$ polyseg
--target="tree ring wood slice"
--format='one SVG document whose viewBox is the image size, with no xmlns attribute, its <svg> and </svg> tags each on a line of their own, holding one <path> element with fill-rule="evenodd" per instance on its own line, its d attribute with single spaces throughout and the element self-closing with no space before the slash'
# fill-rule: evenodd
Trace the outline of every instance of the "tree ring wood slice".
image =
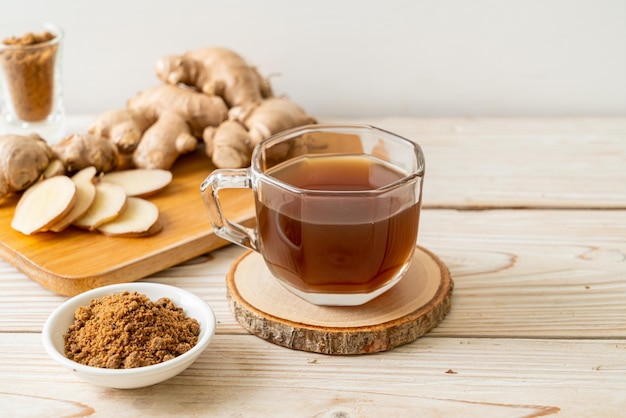
<svg viewBox="0 0 626 418">
<path fill-rule="evenodd" d="M 379 352 L 412 342 L 428 332 L 440 323 L 449 311 L 454 283 L 445 264 L 434 254 L 424 248 L 417 246 L 413 260 L 405 276 L 390 290 L 369 302 L 359 306 L 318 306 L 305 301 L 284 288 L 269 271 L 260 255 L 251 251 L 245 253 L 234 262 L 227 275 L 227 296 L 230 308 L 238 322 L 252 334 L 275 344 L 297 350 L 334 355 L 349 355 Z"/>
</svg>

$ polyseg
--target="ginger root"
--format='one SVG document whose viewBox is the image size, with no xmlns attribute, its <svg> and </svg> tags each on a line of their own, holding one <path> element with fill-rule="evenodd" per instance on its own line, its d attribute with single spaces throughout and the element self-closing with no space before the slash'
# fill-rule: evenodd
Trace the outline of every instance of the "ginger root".
<svg viewBox="0 0 626 418">
<path fill-rule="evenodd" d="M 25 136 L 15 135 L 4 135 L 0 136 L 0 202 L 13 193 L 23 191 L 38 181 L 50 163 L 54 158 L 54 154 L 48 145 L 42 138 L 35 134 Z"/>
<path fill-rule="evenodd" d="M 227 119 L 228 110 L 224 101 L 220 97 L 207 95 L 185 88 L 166 84 L 154 87 L 140 93 L 135 97 L 129 100 L 127 106 L 131 111 L 144 114 L 148 119 L 156 121 L 144 132 L 141 140 L 134 151 L 132 161 L 137 168 L 152 168 L 169 169 L 180 155 L 194 151 L 205 128 L 209 126 L 217 126 L 223 121 Z"/>
<path fill-rule="evenodd" d="M 98 172 L 108 172 L 114 170 L 117 165 L 118 153 L 116 145 L 104 138 L 90 134 L 72 134 L 52 146 L 52 149 L 57 158 L 63 162 L 68 173 L 74 173 L 90 166 L 94 166 Z"/>
<path fill-rule="evenodd" d="M 206 144 L 205 151 L 207 156 L 211 158 L 214 165 L 218 168 L 239 168 L 249 165 L 253 146 L 252 148 L 250 137 L 246 129 L 241 123 L 232 120 L 228 120 L 219 125 L 217 128 L 211 127 L 206 128 L 203 134 L 203 138 Z"/>
<path fill-rule="evenodd" d="M 228 49 L 215 47 L 191 51 L 179 56 L 162 57 L 156 64 L 157 76 L 166 83 L 145 90 L 128 100 L 126 108 L 113 110 L 101 114 L 91 125 L 87 135 L 57 144 L 55 151 L 71 173 L 92 164 L 104 172 L 119 169 L 141 168 L 148 169 L 170 169 L 180 155 L 195 151 L 202 139 L 205 143 L 205 151 L 217 168 L 243 167 L 249 164 L 252 150 L 257 143 L 278 132 L 301 125 L 316 123 L 303 109 L 285 97 L 274 97 L 269 81 L 265 79 L 237 53 Z M 117 158 L 106 167 L 92 156 L 102 153 L 108 157 L 99 159 L 109 161 L 111 149 L 115 149 Z M 109 145 L 95 142 L 91 136 L 107 141 Z M 94 148 L 88 152 L 86 144 Z"/>
<path fill-rule="evenodd" d="M 180 155 L 194 151 L 205 129 L 209 126 L 217 126 L 228 118 L 228 109 L 222 98 L 203 94 L 189 88 L 165 84 L 146 89 L 127 101 L 127 108 L 108 111 L 100 115 L 90 126 L 87 135 L 65 140 L 54 150 L 72 171 L 78 170 L 87 165 L 95 165 L 99 171 L 107 172 L 114 168 L 121 169 L 138 168 L 155 169 L 169 169 Z M 96 161 L 84 161 L 87 154 L 87 143 L 91 149 L 92 154 L 102 153 L 109 157 L 112 150 L 116 151 L 116 157 L 111 169 L 105 169 Z"/>
<path fill-rule="evenodd" d="M 273 97 L 265 100 L 248 115 L 235 113 L 230 115 L 235 119 L 243 123 L 248 130 L 250 139 L 253 147 L 260 142 L 272 135 L 288 129 L 304 125 L 317 123 L 315 118 L 310 116 L 299 106 L 296 103 L 285 97 Z"/>
<path fill-rule="evenodd" d="M 88 133 L 101 137 L 107 138 L 116 145 L 120 153 L 126 154 L 131 153 L 135 150 L 141 139 L 144 132 L 154 121 L 144 112 L 131 109 L 113 109 L 105 112 L 98 116 L 88 129 Z"/>
<path fill-rule="evenodd" d="M 317 123 L 302 108 L 286 97 L 274 97 L 270 83 L 238 54 L 225 48 L 205 48 L 175 56 L 164 57 L 156 63 L 157 76 L 166 83 L 145 90 L 128 100 L 125 108 L 110 110 L 99 115 L 84 134 L 72 134 L 51 147 L 37 135 L 24 136 L 10 135 L 0 136 L 0 203 L 7 195 L 37 187 L 28 193 L 14 219 L 13 227 L 26 234 L 44 231 L 60 232 L 70 225 L 115 236 L 144 236 L 158 232 L 162 227 L 158 211 L 130 194 L 147 195 L 162 190 L 171 180 L 171 172 L 154 179 L 155 169 L 169 170 L 180 155 L 194 151 L 203 139 L 206 153 L 217 168 L 236 168 L 248 166 L 254 146 L 269 136 L 294 127 Z M 121 181 L 133 183 L 123 189 L 103 174 L 130 168 L 145 169 L 132 173 L 120 173 Z M 39 210 L 55 200 L 54 210 Z"/>
<path fill-rule="evenodd" d="M 238 54 L 230 49 L 215 47 L 211 47 L 188 52 L 178 56 L 166 56 L 156 62 L 156 72 L 159 79 L 172 85 L 183 84 L 194 87 L 207 95 L 216 95 L 222 97 L 229 108 L 239 108 L 239 111 L 247 114 L 265 98 L 272 96 L 272 90 L 269 82 L 261 76 L 257 69 L 251 66 Z"/>
<path fill-rule="evenodd" d="M 164 84 L 156 86 L 141 92 L 127 102 L 127 107 L 134 111 L 142 113 L 154 122 L 166 111 L 176 112 L 188 123 L 192 136 L 201 137 L 203 130 L 208 126 L 217 126 L 228 117 L 228 108 L 221 97 L 203 94 L 187 88 Z"/>
<path fill-rule="evenodd" d="M 249 165 L 253 149 L 258 143 L 276 133 L 299 126 L 316 123 L 315 119 L 310 116 L 300 107 L 288 98 L 282 97 L 272 97 L 264 100 L 246 116 L 240 114 L 236 112 L 231 113 L 232 120 L 225 121 L 217 128 L 206 128 L 203 137 L 206 144 L 206 154 L 211 157 L 214 165 L 218 168 L 235 168 Z"/>
<path fill-rule="evenodd" d="M 178 113 L 171 111 L 166 111 L 161 114 L 155 124 L 150 127 L 145 133 L 133 155 L 133 162 L 136 167 L 151 169 L 169 169 L 180 155 L 194 151 L 197 147 L 198 140 L 192 135 L 189 127 L 183 118 Z"/>
</svg>

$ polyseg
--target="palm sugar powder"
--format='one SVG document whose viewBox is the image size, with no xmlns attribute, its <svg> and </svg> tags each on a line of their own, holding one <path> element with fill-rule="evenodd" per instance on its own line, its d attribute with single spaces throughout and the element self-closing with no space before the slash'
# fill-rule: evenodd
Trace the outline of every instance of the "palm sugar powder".
<svg viewBox="0 0 626 418">
<path fill-rule="evenodd" d="M 3 67 L 15 112 L 19 119 L 29 122 L 36 122 L 46 119 L 52 110 L 54 98 L 54 80 L 55 64 L 58 47 L 57 43 L 52 42 L 57 36 L 49 31 L 41 33 L 28 33 L 22 36 L 4 39 L 2 43 L 8 47 L 0 53 L 0 62 Z"/>
<path fill-rule="evenodd" d="M 68 358 L 79 363 L 95 367 L 114 369 L 125 369 L 152 365 L 172 359 L 188 351 L 197 343 L 200 330 L 200 326 L 197 320 L 186 316 L 182 308 L 178 307 L 168 298 L 161 298 L 153 303 L 146 295 L 126 291 L 121 293 L 92 300 L 89 306 L 79 307 L 75 312 L 75 319 L 65 336 L 65 353 Z"/>
</svg>

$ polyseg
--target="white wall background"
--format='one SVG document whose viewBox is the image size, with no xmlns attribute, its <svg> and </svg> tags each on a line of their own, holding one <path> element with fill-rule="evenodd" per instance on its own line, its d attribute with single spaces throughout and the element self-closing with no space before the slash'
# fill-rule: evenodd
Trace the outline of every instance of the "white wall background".
<svg viewBox="0 0 626 418">
<path fill-rule="evenodd" d="M 105 0 L 0 0 L 0 23 L 28 20 L 55 22 L 67 32 L 64 54 L 65 103 L 69 114 L 96 113 L 125 105 L 125 101 L 140 90 L 158 83 L 152 68 L 157 57 L 207 46 L 225 46 L 236 50 L 266 75 L 277 74 L 272 78 L 276 94 L 287 94 L 313 115 L 346 117 L 409 116 L 527 116 L 626 115 L 626 0 L 319 0 L 303 1 L 281 0 Z"/>
</svg>

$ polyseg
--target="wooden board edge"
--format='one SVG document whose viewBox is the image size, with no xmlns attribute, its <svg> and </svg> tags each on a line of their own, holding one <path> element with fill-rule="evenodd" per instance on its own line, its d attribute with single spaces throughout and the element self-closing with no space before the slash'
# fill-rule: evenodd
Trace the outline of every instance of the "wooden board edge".
<svg viewBox="0 0 626 418">
<path fill-rule="evenodd" d="M 125 264 L 116 266 L 109 270 L 104 270 L 96 274 L 84 276 L 67 276 L 52 272 L 34 263 L 29 259 L 18 253 L 10 252 L 0 242 L 0 257 L 47 290 L 62 296 L 74 296 L 88 290 L 107 285 L 137 281 L 159 272 L 231 244 L 210 231 L 199 237 L 191 238 L 183 243 L 148 254 L 143 259 Z M 249 218 L 241 221 L 244 226 L 254 226 L 255 218 Z M 133 238 L 139 240 L 143 238 Z"/>
</svg>

